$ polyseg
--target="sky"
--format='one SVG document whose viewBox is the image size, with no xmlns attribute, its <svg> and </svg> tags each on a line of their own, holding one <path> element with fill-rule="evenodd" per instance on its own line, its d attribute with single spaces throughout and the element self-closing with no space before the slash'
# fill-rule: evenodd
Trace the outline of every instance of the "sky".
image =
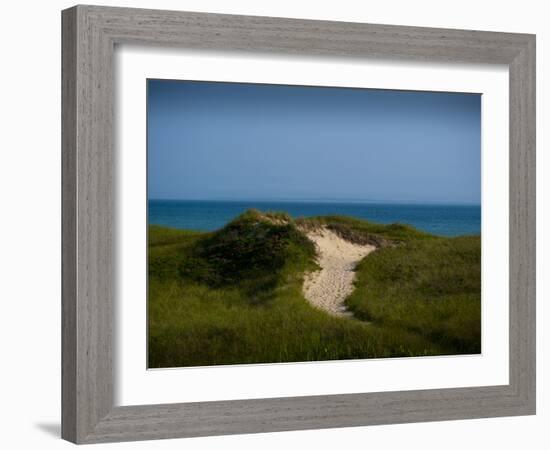
<svg viewBox="0 0 550 450">
<path fill-rule="evenodd" d="M 481 94 L 425 92 L 231 83 L 222 83 L 167 80 L 148 80 L 147 130 L 148 174 L 148 199 L 338 201 L 469 204 L 481 204 Z"/>
</svg>

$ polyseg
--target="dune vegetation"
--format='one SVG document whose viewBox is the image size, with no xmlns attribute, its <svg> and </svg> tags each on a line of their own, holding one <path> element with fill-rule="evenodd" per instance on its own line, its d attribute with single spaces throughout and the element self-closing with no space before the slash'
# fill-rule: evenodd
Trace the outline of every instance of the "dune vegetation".
<svg viewBox="0 0 550 450">
<path fill-rule="evenodd" d="M 148 263 L 148 344 L 149 368 L 168 367 L 398 357 L 480 353 L 481 347 L 480 281 L 481 249 L 479 236 L 448 238 L 434 236 L 401 224 L 382 225 L 348 217 L 327 216 L 294 220 L 284 213 L 261 213 L 249 210 L 216 232 L 199 232 L 172 229 L 153 225 L 149 226 Z M 365 257 L 356 268 L 355 289 L 345 302 L 353 317 L 334 317 L 314 307 L 305 300 L 302 289 L 304 274 L 317 269 L 315 246 L 303 231 L 324 226 L 348 241 L 376 245 L 377 250 Z"/>
</svg>

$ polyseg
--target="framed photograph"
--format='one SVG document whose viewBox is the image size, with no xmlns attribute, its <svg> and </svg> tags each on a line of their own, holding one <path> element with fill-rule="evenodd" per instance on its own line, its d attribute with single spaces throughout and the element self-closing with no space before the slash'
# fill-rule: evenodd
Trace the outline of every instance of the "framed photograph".
<svg viewBox="0 0 550 450">
<path fill-rule="evenodd" d="M 62 12 L 63 160 L 62 437 L 77 444 L 535 414 L 535 39 L 534 35 L 89 6 L 76 6 Z"/>
</svg>

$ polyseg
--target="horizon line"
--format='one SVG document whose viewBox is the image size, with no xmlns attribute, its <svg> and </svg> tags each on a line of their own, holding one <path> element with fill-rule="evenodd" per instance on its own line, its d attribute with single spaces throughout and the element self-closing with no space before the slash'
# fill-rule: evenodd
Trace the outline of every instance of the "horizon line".
<svg viewBox="0 0 550 450">
<path fill-rule="evenodd" d="M 319 199 L 313 198 L 300 198 L 296 199 L 286 198 L 201 198 L 162 198 L 147 198 L 147 201 L 178 201 L 201 202 L 251 202 L 294 203 L 340 203 L 363 204 L 384 204 L 407 205 L 437 205 L 460 206 L 477 206 L 481 207 L 481 203 L 433 200 L 415 200 L 411 201 L 401 200 L 384 200 L 362 199 L 329 199 L 323 198 Z"/>
</svg>

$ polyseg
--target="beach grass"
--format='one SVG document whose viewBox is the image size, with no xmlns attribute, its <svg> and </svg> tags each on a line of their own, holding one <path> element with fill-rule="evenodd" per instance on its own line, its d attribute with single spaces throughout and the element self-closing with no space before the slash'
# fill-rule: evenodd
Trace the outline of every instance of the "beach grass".
<svg viewBox="0 0 550 450">
<path fill-rule="evenodd" d="M 464 237 L 414 240 L 399 246 L 380 249 L 360 262 L 356 270 L 356 288 L 347 301 L 348 308 L 360 319 L 374 322 L 382 326 L 388 325 L 412 332 L 457 353 L 479 353 L 481 349 L 481 317 L 480 302 L 481 280 L 480 237 Z"/>
<path fill-rule="evenodd" d="M 436 237 L 402 224 L 382 225 L 347 217 L 329 216 L 294 220 L 284 213 L 266 213 L 247 211 L 220 230 L 213 232 L 195 232 L 150 225 L 149 230 L 148 259 L 148 367 L 168 367 L 308 361 L 480 353 L 480 236 L 452 238 Z M 316 269 L 315 248 L 302 231 L 307 228 L 325 226 L 352 242 L 377 242 L 378 249 L 369 255 L 358 265 L 354 291 L 347 301 L 347 306 L 354 314 L 353 318 L 334 317 L 314 307 L 304 299 L 302 288 L 304 273 Z"/>
</svg>

